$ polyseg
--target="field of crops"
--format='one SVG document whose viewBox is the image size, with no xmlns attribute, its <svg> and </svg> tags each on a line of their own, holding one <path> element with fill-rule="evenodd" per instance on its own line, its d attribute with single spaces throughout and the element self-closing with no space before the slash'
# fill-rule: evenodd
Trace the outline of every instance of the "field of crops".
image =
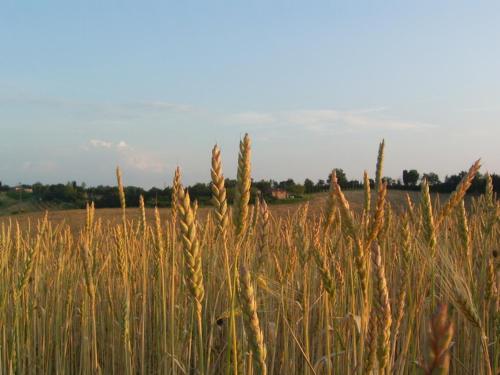
<svg viewBox="0 0 500 375">
<path fill-rule="evenodd" d="M 220 152 L 216 145 L 212 154 L 213 207 L 198 210 L 182 187 L 181 171 L 177 168 L 173 181 L 175 196 L 172 210 L 146 214 L 146 208 L 127 210 L 120 171 L 116 170 L 122 208 L 116 221 L 98 215 L 90 203 L 82 225 L 41 217 L 31 223 L 2 220 L 0 234 L 0 370 L 2 374 L 445 374 L 498 374 L 500 321 L 498 295 L 499 207 L 489 178 L 485 193 L 464 205 L 465 192 L 481 166 L 475 162 L 454 193 L 444 199 L 432 199 L 425 180 L 421 192 L 391 205 L 382 176 L 384 143 L 380 145 L 375 171 L 375 187 L 371 193 L 367 173 L 359 208 L 354 209 L 333 177 L 327 197 L 313 202 L 271 210 L 262 199 L 249 206 L 251 180 L 250 141 L 247 135 L 240 143 L 235 204 L 227 206 Z"/>
</svg>

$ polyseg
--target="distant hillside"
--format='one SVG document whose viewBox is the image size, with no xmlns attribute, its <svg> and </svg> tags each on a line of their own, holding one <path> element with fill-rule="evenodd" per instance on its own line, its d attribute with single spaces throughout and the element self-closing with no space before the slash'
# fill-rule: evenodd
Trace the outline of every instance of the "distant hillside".
<svg viewBox="0 0 500 375">
<path fill-rule="evenodd" d="M 8 191 L 6 192 L 0 192 L 0 216 L 12 215 L 50 210 L 60 210 L 76 208 L 75 206 L 69 203 L 40 202 L 34 197 L 32 193 L 23 192 L 21 193 L 14 191 Z"/>
<path fill-rule="evenodd" d="M 64 209 L 59 205 L 45 206 L 27 202 L 24 202 L 24 213 L 19 212 L 11 218 L 18 221 L 22 226 L 33 220 L 41 219 L 44 215 L 43 211 L 48 208 L 50 220 L 55 223 L 65 222 L 69 224 L 72 229 L 79 230 L 85 222 L 85 210 L 81 209 Z M 286 217 L 296 211 L 299 203 L 309 202 L 309 213 L 312 217 L 326 208 L 327 193 L 318 193 L 307 196 L 305 200 L 282 202 L 270 205 L 271 212 L 277 217 Z M 398 191 L 388 191 L 387 198 L 395 212 L 402 211 L 406 206 L 406 195 L 407 193 L 415 204 L 418 204 L 420 197 L 420 192 L 412 191 L 408 192 Z M 96 210 L 96 217 L 105 221 L 120 222 L 122 213 L 121 208 L 103 208 Z M 352 209 L 359 213 L 361 212 L 364 202 L 364 192 L 359 190 L 353 191 L 346 191 L 345 194 Z M 140 216 L 140 210 L 135 207 L 127 208 L 127 217 L 138 220 Z M 198 211 L 198 218 L 203 221 L 212 207 L 205 207 L 200 207 Z M 448 198 L 450 194 L 432 194 L 433 199 L 439 198 L 440 202 L 445 202 Z M 147 208 L 146 212 L 148 220 L 154 222 L 154 212 L 152 208 Z M 163 219 L 170 214 L 170 208 L 160 208 L 160 214 Z M 10 218 L 4 215 L 0 217 L 0 224 L 7 222 Z M 372 206 L 377 196 L 372 191 Z"/>
</svg>

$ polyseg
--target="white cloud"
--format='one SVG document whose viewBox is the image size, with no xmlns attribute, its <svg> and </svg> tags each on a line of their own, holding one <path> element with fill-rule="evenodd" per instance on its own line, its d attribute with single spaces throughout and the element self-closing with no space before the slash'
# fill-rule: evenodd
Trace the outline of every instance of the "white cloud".
<svg viewBox="0 0 500 375">
<path fill-rule="evenodd" d="M 89 143 L 90 145 L 95 148 L 105 148 L 109 149 L 113 146 L 112 142 L 105 141 L 97 139 L 93 139 L 89 141 Z"/>
<path fill-rule="evenodd" d="M 91 139 L 88 144 L 88 145 L 83 146 L 85 150 L 89 150 L 89 146 L 93 147 L 94 148 L 99 148 L 110 149 L 123 150 L 130 149 L 130 146 L 123 140 L 120 141 L 115 143 L 115 142 L 96 139 Z"/>
<path fill-rule="evenodd" d="M 118 144 L 116 146 L 117 149 L 123 149 L 121 150 L 129 148 L 128 144 L 126 142 L 122 140 L 123 141 L 118 142 Z"/>
</svg>

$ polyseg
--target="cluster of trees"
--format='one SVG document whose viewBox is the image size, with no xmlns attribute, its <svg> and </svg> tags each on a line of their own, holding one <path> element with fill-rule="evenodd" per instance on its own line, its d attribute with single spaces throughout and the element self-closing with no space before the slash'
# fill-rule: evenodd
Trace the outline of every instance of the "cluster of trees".
<svg viewBox="0 0 500 375">
<path fill-rule="evenodd" d="M 394 180 L 390 178 L 385 178 L 388 183 L 388 188 L 392 189 L 407 190 L 419 190 L 421 181 L 425 179 L 428 181 L 431 191 L 443 193 L 451 193 L 467 173 L 465 170 L 457 174 L 446 176 L 442 182 L 438 175 L 432 172 L 420 174 L 417 170 L 413 169 L 411 170 L 403 170 L 402 180 Z M 484 192 L 486 184 L 486 176 L 480 173 L 477 173 L 468 191 L 468 193 L 478 194 Z M 491 174 L 494 191 L 498 193 L 500 190 L 500 175 Z"/>
<path fill-rule="evenodd" d="M 32 198 L 38 201 L 43 202 L 70 203 L 77 207 L 84 207 L 87 201 L 93 201 L 98 208 L 111 207 L 120 207 L 120 202 L 116 186 L 105 186 L 87 187 L 85 183 L 79 184 L 75 181 L 64 184 L 47 184 L 36 183 L 31 186 L 23 184 L 23 188 L 29 188 L 33 189 Z M 268 180 L 252 181 L 251 196 L 251 203 L 255 200 L 256 195 L 260 195 L 270 203 L 276 200 L 272 195 L 272 191 L 277 189 L 285 190 L 296 199 L 306 194 L 328 190 L 330 181 L 320 180 L 315 184 L 307 178 L 304 184 L 296 183 L 292 178 L 282 181 Z M 140 194 L 144 197 L 147 206 L 170 207 L 172 191 L 171 186 L 162 189 L 155 187 L 148 190 L 134 186 L 126 186 L 124 189 L 128 206 L 133 207 L 138 206 Z M 209 183 L 197 183 L 188 187 L 191 198 L 198 201 L 200 205 L 210 204 L 212 192 Z M 225 179 L 228 202 L 232 203 L 236 186 L 236 179 Z M 12 187 L 0 183 L 0 190 L 13 191 Z M 345 175 L 340 169 L 341 183 L 344 188 L 348 187 L 344 185 Z"/>
<path fill-rule="evenodd" d="M 304 182 L 304 189 L 306 194 L 308 194 L 325 191 L 329 189 L 330 185 L 330 181 L 332 174 L 329 174 L 325 180 L 319 179 L 316 184 L 310 179 L 306 178 Z M 363 182 L 356 180 L 348 180 L 346 175 L 343 169 L 338 168 L 334 169 L 337 179 L 337 181 L 342 189 L 345 190 L 359 189 L 363 188 Z M 374 180 L 370 179 L 370 184 L 373 188 L 374 184 Z"/>
<path fill-rule="evenodd" d="M 77 207 L 84 207 L 87 201 L 94 201 L 96 207 L 119 207 L 120 203 L 116 186 L 107 186 L 87 187 L 85 183 L 79 184 L 75 181 L 64 184 L 56 184 L 48 185 L 36 183 L 31 186 L 27 185 L 21 187 L 33 189 L 32 198 L 42 202 L 50 202 L 69 203 Z M 295 182 L 292 178 L 282 181 L 268 180 L 252 181 L 251 199 L 252 203 L 259 193 L 269 202 L 273 202 L 272 191 L 276 189 L 283 189 L 296 198 L 300 198 L 305 194 L 311 194 L 329 190 L 331 174 L 325 179 L 319 179 L 316 183 L 307 178 L 302 184 Z M 444 181 L 441 181 L 438 175 L 432 172 L 421 175 L 416 169 L 402 171 L 402 179 L 395 180 L 389 177 L 384 177 L 389 189 L 410 190 L 418 190 L 423 177 L 428 180 L 431 191 L 446 193 L 452 192 L 466 173 L 465 171 L 445 177 Z M 161 207 L 166 207 L 170 205 L 172 192 L 171 186 L 163 189 L 154 187 L 148 190 L 133 186 L 124 187 L 128 206 L 138 206 L 140 194 L 144 197 L 147 206 L 157 205 Z M 188 187 L 191 198 L 201 205 L 210 204 L 211 194 L 210 183 L 197 183 Z M 340 186 L 345 190 L 364 188 L 361 180 L 349 180 L 342 169 L 334 169 Z M 473 181 L 468 193 L 482 193 L 485 188 L 486 180 L 484 175 L 478 174 Z M 226 179 L 226 183 L 228 202 L 232 203 L 237 180 Z M 492 177 L 494 190 L 498 193 L 500 189 L 500 176 L 493 173 Z M 11 187 L 0 182 L 0 191 L 13 191 Z M 370 178 L 370 185 L 374 187 L 374 181 Z"/>
<path fill-rule="evenodd" d="M 10 186 L 2 184 L 1 180 L 0 182 L 0 192 L 10 191 L 9 190 L 11 189 Z"/>
<path fill-rule="evenodd" d="M 394 179 L 390 177 L 382 177 L 387 183 L 389 189 L 400 190 L 419 190 L 421 181 L 426 178 L 430 186 L 430 190 L 434 192 L 447 193 L 452 193 L 461 180 L 467 173 L 466 171 L 447 176 L 441 181 L 438 175 L 433 172 L 423 173 L 422 175 L 415 169 L 410 170 L 403 170 L 402 175 L 402 179 Z M 335 169 L 338 182 L 342 189 L 359 189 L 363 188 L 363 182 L 359 180 L 348 180 L 342 169 Z M 304 183 L 305 193 L 312 193 L 329 190 L 330 175 L 326 180 L 320 180 L 315 184 L 307 178 Z M 468 191 L 470 193 L 478 194 L 484 192 L 486 181 L 485 175 L 478 173 L 475 177 Z M 498 193 L 500 190 L 500 175 L 492 174 L 492 178 L 494 191 Z M 374 180 L 370 179 L 369 181 L 372 188 L 374 187 Z"/>
</svg>

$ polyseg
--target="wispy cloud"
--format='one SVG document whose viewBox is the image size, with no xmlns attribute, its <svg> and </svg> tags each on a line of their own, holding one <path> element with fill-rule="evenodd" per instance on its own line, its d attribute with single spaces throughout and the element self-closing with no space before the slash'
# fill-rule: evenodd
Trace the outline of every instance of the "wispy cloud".
<svg viewBox="0 0 500 375">
<path fill-rule="evenodd" d="M 161 174 L 165 172 L 168 166 L 167 164 L 155 155 L 150 153 L 144 152 L 139 152 L 136 151 L 125 154 L 125 166 L 136 169 L 142 171 L 149 172 L 157 174 Z"/>
<path fill-rule="evenodd" d="M 232 114 L 227 117 L 227 121 L 235 123 L 241 125 L 269 125 L 278 123 L 278 118 L 272 113 L 247 112 L 242 112 L 240 113 Z"/>
<path fill-rule="evenodd" d="M 463 108 L 458 111 L 463 112 L 475 112 L 479 113 L 486 112 L 495 112 L 500 111 L 500 109 L 499 107 L 491 106 L 483 106 L 481 107 L 471 107 Z"/>
<path fill-rule="evenodd" d="M 356 110 L 343 111 L 331 109 L 307 110 L 295 110 L 272 112 L 244 112 L 228 115 L 225 122 L 246 126 L 287 127 L 292 126 L 311 131 L 322 132 L 333 130 L 349 130 L 353 131 L 376 130 L 415 130 L 431 128 L 437 125 L 422 122 L 396 119 L 386 115 L 379 114 L 386 111 L 387 107 L 372 108 Z"/>
<path fill-rule="evenodd" d="M 389 107 L 385 106 L 377 106 L 375 107 L 370 107 L 366 108 L 356 109 L 349 111 L 348 112 L 360 114 L 373 113 L 380 112 L 384 112 L 389 110 Z"/>
</svg>

